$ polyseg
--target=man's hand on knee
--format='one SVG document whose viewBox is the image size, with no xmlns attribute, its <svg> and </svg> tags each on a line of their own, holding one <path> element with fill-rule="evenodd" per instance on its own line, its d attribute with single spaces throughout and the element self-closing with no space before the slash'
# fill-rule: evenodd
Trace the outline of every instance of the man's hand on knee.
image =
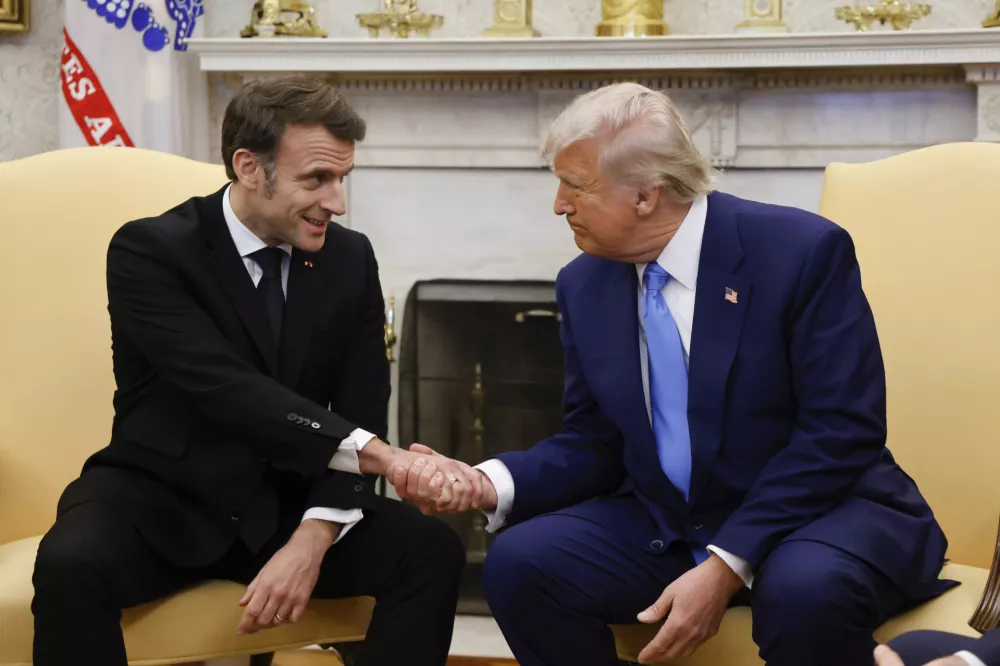
<svg viewBox="0 0 1000 666">
<path fill-rule="evenodd" d="M 250 584 L 239 605 L 246 607 L 236 629 L 239 635 L 250 634 L 279 625 L 284 622 L 297 622 L 303 614 L 317 581 L 325 553 L 335 540 L 341 526 L 334 523 L 310 519 L 303 522 L 285 546 L 276 552 Z"/>
<path fill-rule="evenodd" d="M 646 664 L 669 658 L 682 658 L 691 655 L 703 642 L 717 633 L 723 616 L 730 600 L 743 585 L 743 581 L 723 560 L 713 554 L 705 562 L 684 574 L 667 587 L 657 601 L 649 608 L 638 615 L 639 622 L 648 623 L 660 622 L 666 616 L 666 621 L 654 638 L 639 654 L 639 663 Z"/>
</svg>

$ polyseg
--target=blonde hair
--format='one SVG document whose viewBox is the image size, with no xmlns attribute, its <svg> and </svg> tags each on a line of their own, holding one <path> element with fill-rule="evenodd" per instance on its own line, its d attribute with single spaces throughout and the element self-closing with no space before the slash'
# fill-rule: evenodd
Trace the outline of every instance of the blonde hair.
<svg viewBox="0 0 1000 666">
<path fill-rule="evenodd" d="M 608 85 L 577 97 L 552 123 L 543 142 L 542 155 L 550 165 L 557 154 L 576 141 L 601 136 L 609 137 L 602 147 L 599 157 L 599 168 L 621 182 L 641 187 L 661 187 L 669 191 L 679 203 L 688 203 L 713 190 L 714 174 L 708 162 L 695 147 L 688 128 L 671 99 L 665 94 L 632 82 L 625 82 Z"/>
</svg>

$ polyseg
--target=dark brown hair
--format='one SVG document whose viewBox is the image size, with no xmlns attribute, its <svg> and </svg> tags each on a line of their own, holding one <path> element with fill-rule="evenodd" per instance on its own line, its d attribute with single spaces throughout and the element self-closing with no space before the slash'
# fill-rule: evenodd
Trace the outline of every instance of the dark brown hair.
<svg viewBox="0 0 1000 666">
<path fill-rule="evenodd" d="M 244 85 L 227 106 L 222 125 L 221 148 L 226 174 L 233 182 L 237 179 L 232 164 L 235 152 L 240 149 L 247 149 L 256 156 L 264 169 L 269 187 L 273 184 L 278 145 L 286 128 L 290 126 L 323 126 L 334 136 L 344 141 L 359 142 L 365 138 L 366 124 L 331 85 L 319 78 L 304 76 L 293 76 L 276 79 L 253 81 Z"/>
</svg>

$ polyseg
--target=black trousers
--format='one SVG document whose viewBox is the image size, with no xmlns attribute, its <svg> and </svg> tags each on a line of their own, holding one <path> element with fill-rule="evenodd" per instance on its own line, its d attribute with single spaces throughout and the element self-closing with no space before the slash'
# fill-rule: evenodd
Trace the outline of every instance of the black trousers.
<svg viewBox="0 0 1000 666">
<path fill-rule="evenodd" d="M 201 569 L 181 569 L 159 558 L 124 517 L 110 505 L 98 501 L 77 505 L 61 515 L 40 544 L 33 579 L 35 594 L 31 607 L 35 617 L 34 660 L 35 666 L 126 666 L 127 658 L 120 623 L 122 609 L 148 602 L 205 579 L 224 579 L 248 584 L 285 541 L 293 526 L 283 531 L 256 556 L 239 541 L 220 561 Z M 443 521 L 425 516 L 411 506 L 380 497 L 377 511 L 366 512 L 362 521 L 327 551 L 312 598 L 339 598 L 368 595 L 376 597 L 374 615 L 358 663 L 367 666 L 442 666 L 446 661 L 454 625 L 459 577 L 466 560 L 459 536 Z"/>
</svg>

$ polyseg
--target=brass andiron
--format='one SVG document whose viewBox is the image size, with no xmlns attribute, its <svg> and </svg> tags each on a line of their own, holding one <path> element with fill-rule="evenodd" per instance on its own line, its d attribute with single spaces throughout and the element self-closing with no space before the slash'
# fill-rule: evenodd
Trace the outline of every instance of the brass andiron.
<svg viewBox="0 0 1000 666">
<path fill-rule="evenodd" d="M 880 0 L 876 5 L 860 5 L 839 7 L 835 11 L 836 18 L 855 25 L 857 31 L 868 31 L 874 22 L 884 25 L 888 23 L 897 31 L 910 29 L 913 21 L 931 14 L 931 5 L 906 2 L 898 0 Z"/>
<path fill-rule="evenodd" d="M 384 327 L 384 339 L 386 350 L 386 355 L 388 362 L 392 363 L 395 361 L 394 356 L 394 348 L 397 342 L 397 337 L 394 330 L 394 307 L 395 301 L 394 296 L 390 296 L 388 300 L 388 306 L 386 310 L 386 321 Z"/>
<path fill-rule="evenodd" d="M 359 25 L 367 29 L 373 38 L 377 38 L 381 30 L 385 29 L 393 36 L 399 38 L 408 38 L 412 31 L 425 36 L 429 36 L 430 31 L 443 25 L 444 19 L 443 15 L 428 14 L 421 12 L 417 6 L 417 0 L 383 0 L 383 11 L 376 13 L 364 13 L 356 15 Z"/>
<path fill-rule="evenodd" d="M 470 405 L 473 416 L 473 424 L 472 428 L 473 446 L 472 456 L 474 460 L 479 461 L 485 459 L 484 434 L 485 429 L 481 417 L 485 397 L 485 393 L 482 383 L 482 363 L 475 363 L 475 381 L 470 396 Z M 481 511 L 475 511 L 473 515 L 473 524 L 467 549 L 467 561 L 471 563 L 481 563 L 485 561 L 488 546 L 485 528 L 487 523 Z"/>
<path fill-rule="evenodd" d="M 526 38 L 537 37 L 540 33 L 531 26 L 532 14 L 532 0 L 494 0 L 493 24 L 482 33 L 484 38 Z"/>
<path fill-rule="evenodd" d="M 1000 0 L 997 0 L 996 5 L 990 17 L 983 21 L 982 26 L 985 28 L 995 28 L 1000 27 Z"/>
<path fill-rule="evenodd" d="M 240 36 L 245 38 L 256 37 L 290 36 L 303 37 L 326 37 L 328 33 L 316 23 L 314 8 L 306 0 L 255 0 L 251 14 L 250 23 L 241 30 Z"/>
<path fill-rule="evenodd" d="M 664 36 L 670 33 L 669 25 L 664 21 L 663 0 L 602 0 L 601 5 L 602 21 L 594 28 L 597 37 L 631 37 Z"/>
<path fill-rule="evenodd" d="M 745 0 L 744 21 L 736 26 L 736 33 L 751 34 L 786 33 L 790 32 L 789 27 L 783 22 L 782 13 L 782 0 Z"/>
</svg>

